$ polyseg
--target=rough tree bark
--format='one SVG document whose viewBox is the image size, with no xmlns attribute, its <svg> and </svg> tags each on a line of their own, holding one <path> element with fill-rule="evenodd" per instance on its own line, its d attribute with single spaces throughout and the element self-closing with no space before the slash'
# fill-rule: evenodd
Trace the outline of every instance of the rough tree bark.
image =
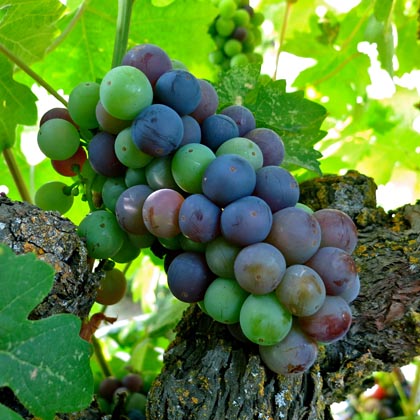
<svg viewBox="0 0 420 420">
<path fill-rule="evenodd" d="M 371 179 L 353 171 L 342 177 L 328 176 L 301 184 L 301 201 L 315 209 L 331 207 L 343 210 L 354 219 L 359 229 L 359 243 L 355 253 L 361 280 L 360 296 L 352 303 L 354 319 L 350 330 L 345 339 L 321 349 L 317 362 L 310 372 L 292 377 L 277 376 L 264 367 L 255 348 L 234 339 L 225 326 L 213 321 L 195 306 L 191 306 L 178 326 L 176 338 L 167 351 L 164 360 L 164 368 L 149 392 L 148 419 L 153 420 L 307 419 L 312 420 L 331 419 L 329 404 L 345 398 L 348 393 L 365 389 L 371 373 L 376 370 L 386 370 L 408 363 L 419 352 L 420 310 L 420 205 L 407 206 L 388 214 L 376 206 L 375 192 L 377 187 Z"/>
<path fill-rule="evenodd" d="M 301 201 L 315 208 L 338 208 L 348 213 L 359 227 L 359 244 L 355 254 L 362 283 L 360 295 L 352 306 L 354 317 L 352 326 L 345 339 L 322 349 L 316 364 L 307 374 L 286 378 L 274 374 L 264 367 L 255 348 L 234 338 L 225 326 L 213 321 L 192 304 L 177 327 L 177 337 L 166 352 L 163 370 L 149 391 L 148 420 L 311 419 L 330 419 L 329 404 L 342 399 L 349 393 L 364 389 L 371 372 L 375 370 L 386 370 L 408 363 L 419 351 L 418 333 L 420 329 L 420 205 L 406 206 L 388 214 L 376 206 L 375 193 L 376 187 L 372 180 L 355 172 L 350 172 L 343 177 L 329 176 L 310 181 L 301 185 Z M 13 203 L 1 196 L 0 201 L 0 242 L 5 242 L 17 252 L 34 252 L 56 268 L 55 287 L 33 314 L 34 318 L 60 312 L 71 312 L 81 317 L 87 315 L 94 298 L 98 280 L 89 273 L 86 252 L 71 223 L 50 212 L 42 212 L 32 206 L 20 203 Z M 77 419 L 94 420 L 103 418 L 96 410 L 59 417 L 65 419 Z"/>
</svg>

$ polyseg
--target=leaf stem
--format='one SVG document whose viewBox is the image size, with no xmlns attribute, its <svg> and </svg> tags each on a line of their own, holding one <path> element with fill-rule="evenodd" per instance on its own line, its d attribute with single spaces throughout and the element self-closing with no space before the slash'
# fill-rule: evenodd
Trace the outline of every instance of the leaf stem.
<svg viewBox="0 0 420 420">
<path fill-rule="evenodd" d="M 112 373 L 106 360 L 103 353 L 101 345 L 99 341 L 93 334 L 91 339 L 94 350 L 95 356 L 105 377 L 106 377 L 112 376 Z"/>
<path fill-rule="evenodd" d="M 22 174 L 17 163 L 12 148 L 7 148 L 3 150 L 3 155 L 9 170 L 13 178 L 15 184 L 23 201 L 25 201 L 30 204 L 32 204 L 32 200 L 25 182 L 24 181 Z"/>
<path fill-rule="evenodd" d="M 65 106 L 67 106 L 67 101 L 50 85 L 40 76 L 35 72 L 25 63 L 11 51 L 6 47 L 0 43 L 0 53 L 2 53 L 10 60 L 14 63 L 26 73 L 35 81 L 58 100 Z"/>
<path fill-rule="evenodd" d="M 280 34 L 278 47 L 276 52 L 275 67 L 275 68 L 272 79 L 276 80 L 278 70 L 280 54 L 281 54 L 282 48 L 284 41 L 287 27 L 288 19 L 289 19 L 292 6 L 293 3 L 289 1 L 286 1 L 286 7 Z"/>
<path fill-rule="evenodd" d="M 122 60 L 127 48 L 130 24 L 133 2 L 133 0 L 118 0 L 118 14 L 117 19 L 113 53 L 112 64 L 112 68 L 113 68 L 121 64 Z"/>
</svg>

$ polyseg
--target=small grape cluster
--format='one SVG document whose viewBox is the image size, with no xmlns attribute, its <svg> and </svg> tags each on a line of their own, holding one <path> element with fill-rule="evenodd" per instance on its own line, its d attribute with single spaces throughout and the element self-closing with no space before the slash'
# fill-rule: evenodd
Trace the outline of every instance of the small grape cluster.
<svg viewBox="0 0 420 420">
<path fill-rule="evenodd" d="M 64 118 L 55 117 L 42 124 L 38 136 L 39 145 L 47 156 L 73 163 L 81 148 L 79 136 L 84 129 L 94 132 L 82 147 L 87 149 L 87 160 L 76 171 L 92 210 L 80 223 L 78 231 L 85 240 L 91 258 L 121 262 L 133 261 L 143 248 L 149 248 L 164 261 L 169 289 L 176 298 L 187 303 L 198 303 L 204 312 L 220 323 L 238 327 L 246 339 L 258 345 L 262 359 L 271 370 L 284 374 L 299 373 L 308 369 L 317 357 L 318 343 L 331 343 L 343 337 L 349 329 L 352 319 L 349 303 L 357 296 L 360 284 L 355 262 L 351 255 L 357 244 L 357 230 L 351 218 L 340 210 L 325 209 L 314 212 L 299 201 L 299 185 L 294 176 L 282 166 L 285 150 L 281 137 L 271 129 L 257 126 L 253 113 L 243 105 L 229 105 L 217 113 L 219 98 L 213 86 L 185 70 L 176 69 L 165 52 L 157 46 L 145 43 L 128 51 L 121 65 L 110 70 L 98 86 L 92 82 L 81 84 L 70 94 L 68 111 L 73 123 Z M 70 141 L 66 131 L 78 134 Z M 58 150 L 60 155 L 49 155 L 49 150 Z"/>
<path fill-rule="evenodd" d="M 214 3 L 220 12 L 209 28 L 209 32 L 213 39 L 217 49 L 211 52 L 209 57 L 210 61 L 225 70 L 250 63 L 262 63 L 262 56 L 255 51 L 256 46 L 260 45 L 262 40 L 261 26 L 264 21 L 264 14 L 257 12 L 250 6 L 248 0 L 214 0 Z"/>
<path fill-rule="evenodd" d="M 128 373 L 121 379 L 111 376 L 104 378 L 100 383 L 97 392 L 98 402 L 100 407 L 103 412 L 113 414 L 117 412 L 124 415 L 130 420 L 146 420 L 145 414 L 147 398 L 147 393 L 144 389 L 144 382 L 142 376 L 136 373 Z"/>
</svg>

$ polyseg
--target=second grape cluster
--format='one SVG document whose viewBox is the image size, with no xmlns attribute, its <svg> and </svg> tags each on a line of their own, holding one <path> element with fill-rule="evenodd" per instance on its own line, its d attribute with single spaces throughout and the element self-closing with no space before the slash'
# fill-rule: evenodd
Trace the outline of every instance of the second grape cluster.
<svg viewBox="0 0 420 420">
<path fill-rule="evenodd" d="M 77 85 L 70 95 L 67 109 L 49 111 L 42 119 L 37 142 L 59 173 L 75 178 L 75 184 L 60 189 L 63 197 L 71 197 L 81 190 L 92 211 L 81 222 L 78 231 L 85 240 L 91 258 L 126 263 L 137 257 L 143 248 L 149 248 L 163 259 L 169 288 L 175 298 L 188 303 L 198 303 L 204 312 L 217 321 L 229 325 L 235 334 L 258 345 L 262 359 L 271 370 L 283 374 L 301 373 L 310 368 L 316 359 L 319 343 L 327 344 L 342 338 L 350 328 L 352 317 L 349 304 L 359 293 L 359 279 L 352 255 L 357 243 L 357 233 L 353 221 L 342 211 L 330 209 L 314 211 L 299 202 L 299 185 L 293 175 L 281 166 L 285 151 L 283 141 L 274 130 L 257 126 L 253 113 L 243 105 L 232 104 L 218 112 L 219 100 L 213 85 L 183 69 L 177 69 L 163 49 L 151 44 L 143 44 L 130 49 L 126 54 L 121 65 L 110 70 L 100 83 L 90 82 Z M 39 190 L 38 201 L 48 196 Z"/>
</svg>

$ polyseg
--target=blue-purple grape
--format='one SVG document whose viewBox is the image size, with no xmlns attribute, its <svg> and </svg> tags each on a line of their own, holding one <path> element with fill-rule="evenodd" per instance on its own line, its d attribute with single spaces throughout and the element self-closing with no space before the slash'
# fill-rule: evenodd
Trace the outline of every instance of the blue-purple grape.
<svg viewBox="0 0 420 420">
<path fill-rule="evenodd" d="M 232 105 L 225 108 L 221 111 L 221 114 L 226 115 L 232 118 L 235 122 L 238 127 L 239 131 L 239 136 L 244 137 L 250 131 L 256 128 L 256 123 L 255 118 L 253 114 L 249 109 L 244 106 L 240 105 Z"/>
<path fill-rule="evenodd" d="M 239 136 L 239 131 L 238 127 L 235 122 L 232 118 L 226 115 L 220 114 L 213 114 L 205 119 L 202 123 L 201 127 L 202 135 L 202 143 L 210 148 L 214 151 L 216 151 L 218 147 L 226 141 L 232 138 Z"/>
<path fill-rule="evenodd" d="M 283 162 L 285 153 L 285 149 L 284 144 L 280 136 L 274 131 L 270 129 L 266 128 L 256 128 L 243 135 L 247 138 L 251 140 L 257 144 L 260 148 L 262 152 L 263 156 L 263 166 L 271 166 L 269 165 L 279 166 Z"/>
</svg>

